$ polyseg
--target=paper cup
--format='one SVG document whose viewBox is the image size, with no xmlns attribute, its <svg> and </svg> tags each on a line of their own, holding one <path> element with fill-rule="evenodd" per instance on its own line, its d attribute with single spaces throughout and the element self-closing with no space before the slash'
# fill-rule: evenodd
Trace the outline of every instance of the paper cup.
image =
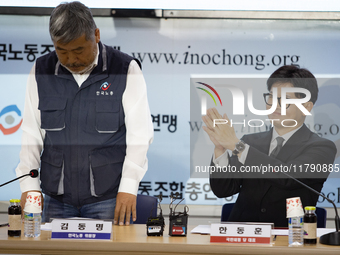
<svg viewBox="0 0 340 255">
<path fill-rule="evenodd" d="M 28 192 L 26 199 L 26 201 L 24 211 L 30 213 L 40 213 L 42 212 L 41 205 L 41 193 L 39 192 Z"/>
<path fill-rule="evenodd" d="M 287 217 L 288 218 L 295 217 L 299 217 L 304 215 L 304 213 L 300 197 L 293 197 L 295 198 L 290 198 L 286 199 Z"/>
</svg>

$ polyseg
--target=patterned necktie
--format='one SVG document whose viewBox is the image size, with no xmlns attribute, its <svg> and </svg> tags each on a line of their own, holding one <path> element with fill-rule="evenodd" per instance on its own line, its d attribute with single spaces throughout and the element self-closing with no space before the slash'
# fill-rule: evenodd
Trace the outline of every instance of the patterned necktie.
<svg viewBox="0 0 340 255">
<path fill-rule="evenodd" d="M 277 145 L 273 151 L 271 152 L 270 156 L 276 158 L 276 157 L 279 153 L 282 148 L 284 140 L 285 139 L 281 137 L 277 137 L 276 139 L 277 141 Z"/>
</svg>

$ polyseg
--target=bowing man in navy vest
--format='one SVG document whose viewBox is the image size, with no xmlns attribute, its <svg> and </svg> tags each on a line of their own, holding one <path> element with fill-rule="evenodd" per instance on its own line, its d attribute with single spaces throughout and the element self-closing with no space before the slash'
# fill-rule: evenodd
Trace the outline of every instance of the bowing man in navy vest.
<svg viewBox="0 0 340 255">
<path fill-rule="evenodd" d="M 79 2 L 62 3 L 53 10 L 50 18 L 49 31 L 55 50 L 37 59 L 30 73 L 28 80 L 22 128 L 23 134 L 19 165 L 16 170 L 18 176 L 28 173 L 31 169 L 40 169 L 40 181 L 32 178 L 21 179 L 20 185 L 22 193 L 21 202 L 24 208 L 27 191 L 40 191 L 44 194 L 43 221 L 47 222 L 52 218 L 84 217 L 102 219 L 114 219 L 116 224 L 128 224 L 136 219 L 136 199 L 139 183 L 147 169 L 148 163 L 146 154 L 153 137 L 153 127 L 147 98 L 146 85 L 138 61 L 127 55 L 100 42 L 100 32 L 95 23 L 89 8 Z"/>
<path fill-rule="evenodd" d="M 229 217 L 228 221 L 251 222 L 272 222 L 277 227 L 288 227 L 286 216 L 286 198 L 300 197 L 304 206 L 315 206 L 318 199 L 317 195 L 282 173 L 284 171 L 320 192 L 328 176 L 336 155 L 336 147 L 332 141 L 322 138 L 310 131 L 304 123 L 306 116 L 296 104 L 283 104 L 283 95 L 287 99 L 301 99 L 307 96 L 302 93 L 289 92 L 289 88 L 302 88 L 310 91 L 310 100 L 302 104 L 307 113 L 311 111 L 318 97 L 318 88 L 316 79 L 308 70 L 294 66 L 283 66 L 276 70 L 267 81 L 268 92 L 263 95 L 268 110 L 277 104 L 275 111 L 268 115 L 273 127 L 269 131 L 245 135 L 240 139 L 238 139 L 232 126 L 227 124 L 221 125 L 213 125 L 213 119 L 224 119 L 229 120 L 225 113 L 222 117 L 215 108 L 207 110 L 207 114 L 202 117 L 205 124 L 204 129 L 215 146 L 212 163 L 216 168 L 230 165 L 236 167 L 237 171 L 230 173 L 216 170 L 210 174 L 210 183 L 212 190 L 216 196 L 221 198 L 239 194 L 237 200 Z M 304 164 L 314 167 L 326 166 L 326 170 L 321 173 L 313 171 Z M 262 169 L 263 165 L 267 167 L 267 171 L 241 172 L 245 169 Z M 286 114 L 284 115 L 281 107 L 285 107 Z M 296 169 L 296 173 L 292 170 L 288 173 L 287 169 Z"/>
</svg>

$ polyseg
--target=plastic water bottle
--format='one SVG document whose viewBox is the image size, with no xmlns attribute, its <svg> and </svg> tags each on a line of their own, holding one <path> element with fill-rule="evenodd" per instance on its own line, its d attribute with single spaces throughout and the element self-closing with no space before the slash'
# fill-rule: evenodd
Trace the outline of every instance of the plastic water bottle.
<svg viewBox="0 0 340 255">
<path fill-rule="evenodd" d="M 36 237 L 40 236 L 41 232 L 40 226 L 41 224 L 41 213 L 33 213 L 25 212 L 24 215 L 24 233 L 25 237 Z"/>
<path fill-rule="evenodd" d="M 41 232 L 40 226 L 41 224 L 41 193 L 39 192 L 28 192 L 27 194 L 26 201 L 24 209 L 24 236 L 27 237 L 36 237 L 40 236 Z"/>
<path fill-rule="evenodd" d="M 299 216 L 301 217 L 294 217 L 288 218 L 289 233 L 288 234 L 289 243 L 289 247 L 296 247 L 303 246 L 304 231 L 303 220 L 303 216 Z"/>
</svg>

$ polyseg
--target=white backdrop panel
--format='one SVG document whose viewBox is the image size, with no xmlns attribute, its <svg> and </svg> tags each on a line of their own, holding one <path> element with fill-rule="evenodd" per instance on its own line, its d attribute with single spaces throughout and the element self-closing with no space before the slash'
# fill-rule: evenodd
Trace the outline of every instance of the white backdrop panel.
<svg viewBox="0 0 340 255">
<path fill-rule="evenodd" d="M 210 190 L 207 178 L 190 178 L 190 132 L 199 132 L 194 127 L 195 123 L 190 123 L 190 77 L 197 75 L 249 75 L 254 74 L 267 77 L 282 64 L 295 64 L 307 68 L 313 73 L 330 77 L 339 73 L 340 55 L 338 48 L 340 23 L 335 21 L 223 20 L 177 19 L 145 19 L 137 18 L 131 19 L 95 18 L 97 25 L 100 29 L 102 42 L 117 48 L 141 60 L 147 85 L 150 106 L 154 121 L 155 139 L 149 150 L 149 169 L 141 184 L 140 193 L 154 195 L 162 194 L 168 197 L 173 192 L 180 192 L 188 204 L 224 204 L 226 199 L 216 199 Z M 48 17 L 12 16 L 0 16 L 0 112 L 8 106 L 15 105 L 23 113 L 23 101 L 25 90 L 25 79 L 33 64 L 34 57 L 38 57 L 52 45 L 48 32 Z M 1 159 L 0 168 L 1 174 L 0 179 L 1 183 L 15 177 L 14 171 L 19 159 L 21 129 L 11 134 L 0 133 Z M 339 113 L 338 98 L 339 83 L 333 85 L 334 92 L 328 90 L 329 100 L 318 108 L 324 111 L 332 111 L 336 117 Z M 338 179 L 329 179 L 322 191 L 339 204 L 340 200 Z M 13 196 L 19 197 L 19 185 L 13 183 L 0 193 L 0 200 L 7 200 Z M 333 124 L 340 125 L 339 118 L 331 118 L 322 128 L 328 127 Z M 10 126 L 15 124 L 10 118 L 0 118 L 1 124 Z M 340 137 L 328 134 L 327 138 L 336 141 Z M 328 206 L 327 202 L 321 202 L 320 206 Z M 198 119 L 196 124 L 200 127 L 201 123 Z M 170 202 L 166 197 L 165 202 Z"/>
</svg>

